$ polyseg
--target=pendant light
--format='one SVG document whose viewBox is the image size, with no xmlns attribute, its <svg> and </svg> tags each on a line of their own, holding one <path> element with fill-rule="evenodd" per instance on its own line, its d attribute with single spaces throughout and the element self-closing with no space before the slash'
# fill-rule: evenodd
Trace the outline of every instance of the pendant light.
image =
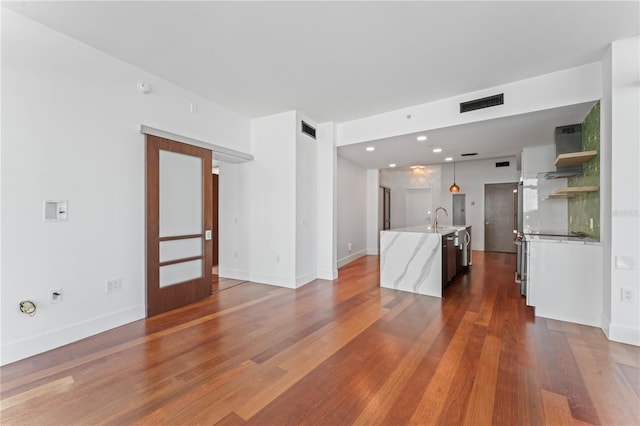
<svg viewBox="0 0 640 426">
<path fill-rule="evenodd" d="M 454 172 L 454 176 L 453 183 L 450 187 L 449 189 L 451 193 L 457 193 L 460 191 L 460 187 L 455 183 L 455 160 L 453 163 Z"/>
</svg>

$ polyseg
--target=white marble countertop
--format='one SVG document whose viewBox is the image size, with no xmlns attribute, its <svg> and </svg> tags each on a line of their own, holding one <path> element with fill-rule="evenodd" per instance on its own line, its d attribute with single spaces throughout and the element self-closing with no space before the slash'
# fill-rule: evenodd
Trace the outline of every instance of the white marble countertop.
<svg viewBox="0 0 640 426">
<path fill-rule="evenodd" d="M 392 232 L 404 232 L 425 233 L 445 235 L 453 233 L 457 231 L 466 229 L 466 226 L 438 226 L 437 231 L 433 226 L 429 225 L 422 225 L 420 226 L 411 227 L 403 228 L 392 229 L 386 230 Z"/>
</svg>

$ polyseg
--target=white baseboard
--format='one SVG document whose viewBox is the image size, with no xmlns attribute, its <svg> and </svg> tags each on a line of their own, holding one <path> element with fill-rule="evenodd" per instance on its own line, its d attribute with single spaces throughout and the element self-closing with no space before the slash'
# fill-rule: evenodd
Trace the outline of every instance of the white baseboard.
<svg viewBox="0 0 640 426">
<path fill-rule="evenodd" d="M 338 270 L 336 269 L 332 269 L 334 270 L 318 270 L 318 279 L 329 280 L 333 280 L 337 279 L 338 275 Z"/>
<path fill-rule="evenodd" d="M 539 306 L 535 306 L 535 316 L 545 318 L 584 325 L 596 327 L 601 328 L 601 323 L 599 318 L 593 317 L 585 317 L 571 316 L 559 315 L 556 313 L 550 313 L 544 312 Z"/>
<path fill-rule="evenodd" d="M 607 317 L 603 312 L 601 318 L 601 327 L 605 335 L 609 338 L 610 330 L 609 331 L 610 323 L 610 319 L 611 318 Z"/>
<path fill-rule="evenodd" d="M 218 276 L 224 278 L 234 279 L 241 280 L 249 280 L 249 274 L 245 271 L 236 270 L 225 268 L 219 268 L 218 272 Z"/>
<path fill-rule="evenodd" d="M 291 277 L 279 276 L 264 274 L 251 273 L 249 281 L 264 284 L 280 287 L 290 288 L 295 289 L 296 285 L 295 278 Z"/>
<path fill-rule="evenodd" d="M 366 250 L 366 255 L 379 255 L 379 249 L 377 248 L 370 248 Z"/>
<path fill-rule="evenodd" d="M 367 255 L 366 251 L 365 250 L 361 250 L 342 258 L 337 261 L 337 267 L 339 268 L 357 259 L 366 255 Z"/>
<path fill-rule="evenodd" d="M 607 335 L 609 340 L 632 345 L 636 346 L 640 346 L 640 329 L 638 328 L 632 327 L 625 325 L 613 323 L 609 323 L 609 332 Z"/>
<path fill-rule="evenodd" d="M 133 307 L 74 324 L 55 330 L 24 339 L 11 342 L 4 344 L 0 350 L 0 365 L 4 365 L 30 357 L 77 341 L 146 317 L 145 305 L 138 305 Z"/>
<path fill-rule="evenodd" d="M 296 277 L 296 281 L 295 286 L 297 288 L 301 287 L 304 285 L 309 283 L 317 278 L 317 273 L 315 270 L 314 272 L 310 272 L 306 274 Z"/>
</svg>

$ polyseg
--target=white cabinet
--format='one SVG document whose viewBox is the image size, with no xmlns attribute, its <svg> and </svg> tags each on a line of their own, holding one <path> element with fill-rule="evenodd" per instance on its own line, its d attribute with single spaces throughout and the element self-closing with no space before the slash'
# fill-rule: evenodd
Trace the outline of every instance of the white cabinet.
<svg viewBox="0 0 640 426">
<path fill-rule="evenodd" d="M 529 259 L 527 304 L 535 307 L 535 316 L 599 327 L 601 326 L 602 300 L 603 295 L 602 276 L 603 248 L 600 244 L 585 242 L 535 239 L 529 242 Z"/>
</svg>

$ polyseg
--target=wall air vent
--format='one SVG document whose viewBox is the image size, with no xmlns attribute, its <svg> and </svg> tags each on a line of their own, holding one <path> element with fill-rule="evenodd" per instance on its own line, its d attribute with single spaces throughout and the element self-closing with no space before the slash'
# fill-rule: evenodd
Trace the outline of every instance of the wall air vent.
<svg viewBox="0 0 640 426">
<path fill-rule="evenodd" d="M 509 161 L 504 161 L 502 162 L 496 162 L 495 165 L 497 167 L 509 167 L 510 163 Z"/>
<path fill-rule="evenodd" d="M 471 111 L 485 108 L 492 107 L 504 104 L 504 94 L 500 94 L 498 95 L 492 96 L 474 100 L 460 103 L 460 113 L 463 113 Z"/>
<path fill-rule="evenodd" d="M 313 139 L 315 140 L 316 138 L 316 129 L 304 121 L 301 121 L 301 131 L 302 133 L 307 135 Z"/>
<path fill-rule="evenodd" d="M 476 152 L 472 152 L 474 153 L 465 153 L 461 154 L 462 157 L 473 156 L 475 156 L 479 154 Z"/>
</svg>

